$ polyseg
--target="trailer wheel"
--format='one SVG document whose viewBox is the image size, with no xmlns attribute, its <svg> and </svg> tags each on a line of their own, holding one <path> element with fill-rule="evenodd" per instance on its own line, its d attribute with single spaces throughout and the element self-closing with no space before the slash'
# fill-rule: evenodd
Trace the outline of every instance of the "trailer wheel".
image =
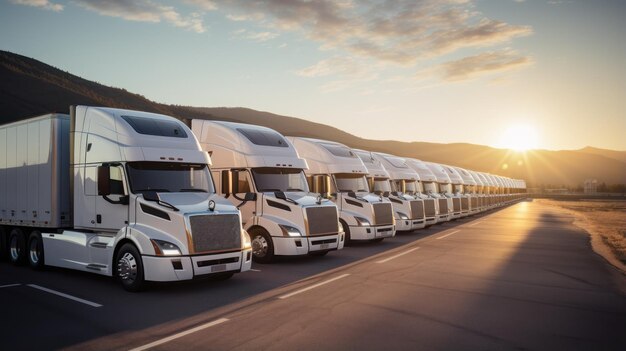
<svg viewBox="0 0 626 351">
<path fill-rule="evenodd" d="M 260 263 L 268 263 L 272 261 L 274 257 L 274 250 L 273 243 L 269 234 L 265 229 L 259 228 L 255 228 L 250 231 L 253 257 L 253 261 Z"/>
<path fill-rule="evenodd" d="M 43 268 L 44 264 L 44 251 L 42 237 L 40 232 L 34 229 L 29 236 L 28 243 L 27 247 L 28 249 L 27 257 L 29 265 L 34 269 L 39 269 Z"/>
<path fill-rule="evenodd" d="M 13 228 L 9 235 L 9 258 L 11 262 L 15 265 L 24 265 L 26 262 L 27 251 L 26 246 L 26 240 L 22 230 L 18 228 Z"/>
<path fill-rule="evenodd" d="M 135 246 L 129 243 L 127 243 L 122 245 L 122 246 L 117 253 L 115 262 L 116 266 L 116 275 L 125 290 L 132 292 L 136 292 L 140 291 L 144 288 L 145 284 L 142 260 L 141 261 L 141 256 Z"/>
<path fill-rule="evenodd" d="M 9 250 L 8 249 L 8 244 L 9 240 L 8 235 L 4 227 L 0 227 L 0 260 L 2 260 L 6 258 L 8 254 Z"/>
</svg>

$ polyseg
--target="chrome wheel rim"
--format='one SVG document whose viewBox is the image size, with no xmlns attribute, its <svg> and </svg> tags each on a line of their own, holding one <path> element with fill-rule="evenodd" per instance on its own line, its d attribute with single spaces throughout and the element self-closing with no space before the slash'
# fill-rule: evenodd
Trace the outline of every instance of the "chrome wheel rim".
<svg viewBox="0 0 626 351">
<path fill-rule="evenodd" d="M 35 264 L 35 265 L 39 263 L 40 258 L 41 254 L 37 244 L 39 244 L 38 239 L 33 239 L 30 244 L 29 251 L 29 256 L 31 263 Z"/>
<path fill-rule="evenodd" d="M 131 253 L 127 252 L 118 260 L 118 275 L 122 281 L 132 282 L 136 280 L 137 274 L 137 263 L 135 257 Z"/>
<path fill-rule="evenodd" d="M 267 254 L 268 250 L 268 243 L 266 239 L 261 235 L 256 235 L 252 241 L 252 246 L 253 254 L 258 257 L 263 257 Z"/>
</svg>

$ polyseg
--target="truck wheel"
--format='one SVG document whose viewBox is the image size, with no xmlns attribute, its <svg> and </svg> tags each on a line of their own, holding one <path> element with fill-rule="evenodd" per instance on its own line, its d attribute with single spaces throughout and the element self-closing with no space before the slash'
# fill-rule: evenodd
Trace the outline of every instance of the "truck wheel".
<svg viewBox="0 0 626 351">
<path fill-rule="evenodd" d="M 273 243 L 271 237 L 267 231 L 261 228 L 256 228 L 250 231 L 251 240 L 253 257 L 253 261 L 260 263 L 268 263 L 272 261 L 274 257 L 274 250 Z"/>
<path fill-rule="evenodd" d="M 26 263 L 27 250 L 26 247 L 26 240 L 23 233 L 21 229 L 15 228 L 9 233 L 9 258 L 11 262 L 15 265 L 22 265 Z"/>
<path fill-rule="evenodd" d="M 144 288 L 145 284 L 143 268 L 141 256 L 134 245 L 127 243 L 122 245 L 122 246 L 117 253 L 115 262 L 116 266 L 116 275 L 125 290 L 132 292 L 136 292 L 140 291 Z"/>
<path fill-rule="evenodd" d="M 31 268 L 39 270 L 44 266 L 44 251 L 42 237 L 40 232 L 36 230 L 31 232 L 29 237 L 27 246 L 28 250 L 27 256 L 28 262 Z"/>
<path fill-rule="evenodd" d="M 6 258 L 9 252 L 8 245 L 9 240 L 8 235 L 5 228 L 4 227 L 0 227 L 0 260 L 2 260 Z"/>
</svg>

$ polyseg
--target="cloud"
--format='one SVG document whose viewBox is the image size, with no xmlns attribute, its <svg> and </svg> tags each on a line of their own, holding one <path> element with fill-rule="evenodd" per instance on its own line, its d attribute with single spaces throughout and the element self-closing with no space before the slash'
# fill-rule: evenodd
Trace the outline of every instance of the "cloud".
<svg viewBox="0 0 626 351">
<path fill-rule="evenodd" d="M 468 0 L 394 0 L 378 1 L 374 0 L 354 1 L 264 0 L 251 1 L 245 0 L 214 0 L 221 10 L 233 12 L 228 15 L 231 20 L 240 21 L 247 20 L 276 30 L 293 31 L 301 33 L 306 37 L 319 43 L 321 48 L 342 50 L 354 55 L 394 64 L 413 65 L 421 59 L 442 55 L 462 48 L 481 47 L 510 41 L 514 38 L 531 34 L 533 30 L 528 26 L 512 25 L 504 22 L 487 18 L 475 10 L 473 3 Z"/>
<path fill-rule="evenodd" d="M 166 22 L 176 27 L 184 28 L 198 33 L 202 33 L 206 31 L 200 14 L 196 13 L 186 16 L 181 15 L 174 7 L 159 4 L 149 0 L 109 0 L 105 1 L 93 0 L 74 0 L 75 3 L 89 10 L 96 12 L 101 15 L 110 16 L 132 21 L 149 22 Z"/>
<path fill-rule="evenodd" d="M 455 81 L 462 81 L 471 79 L 482 75 L 508 71 L 521 68 L 530 64 L 533 62 L 532 58 L 520 54 L 507 48 L 506 50 L 485 52 L 474 56 L 467 57 L 454 61 L 450 61 L 435 67 L 433 71 L 439 74 L 443 80 L 450 82 Z"/>
<path fill-rule="evenodd" d="M 55 12 L 59 12 L 63 10 L 64 6 L 60 4 L 53 3 L 47 0 L 11 0 L 9 1 L 15 4 L 35 7 L 42 8 L 48 10 L 54 11 Z"/>
<path fill-rule="evenodd" d="M 279 36 L 280 34 L 266 31 L 264 32 L 259 32 L 249 31 L 245 29 L 240 29 L 233 32 L 235 36 L 253 41 L 258 42 L 263 42 L 271 40 Z"/>
</svg>

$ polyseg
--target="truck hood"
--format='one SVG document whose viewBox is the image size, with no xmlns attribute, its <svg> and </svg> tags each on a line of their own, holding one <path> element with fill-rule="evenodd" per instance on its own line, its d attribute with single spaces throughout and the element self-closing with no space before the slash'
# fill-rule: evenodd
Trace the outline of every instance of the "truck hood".
<svg viewBox="0 0 626 351">
<path fill-rule="evenodd" d="M 228 211 L 228 212 L 237 211 L 236 207 L 232 205 L 232 203 L 214 193 L 188 192 L 184 193 L 158 193 L 160 199 L 178 208 L 183 213 L 187 213 L 207 211 L 209 207 L 209 203 L 211 200 L 216 203 L 215 212 Z"/>
</svg>

